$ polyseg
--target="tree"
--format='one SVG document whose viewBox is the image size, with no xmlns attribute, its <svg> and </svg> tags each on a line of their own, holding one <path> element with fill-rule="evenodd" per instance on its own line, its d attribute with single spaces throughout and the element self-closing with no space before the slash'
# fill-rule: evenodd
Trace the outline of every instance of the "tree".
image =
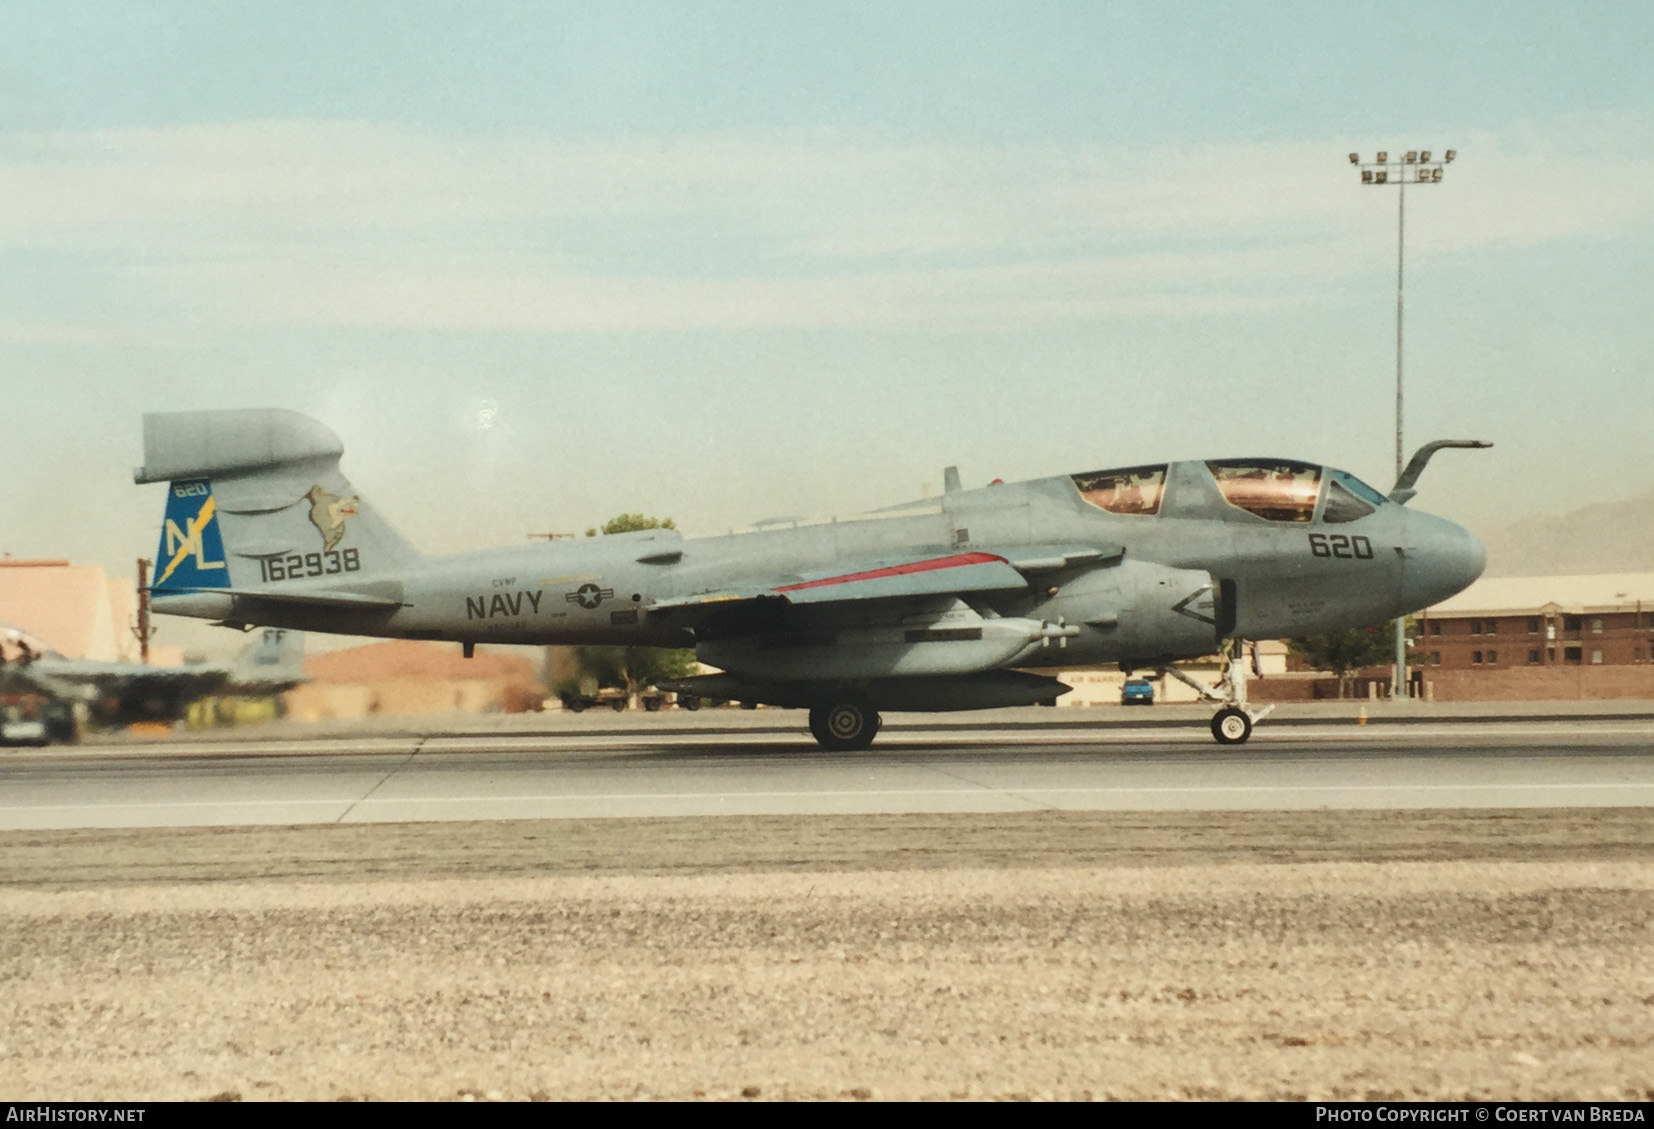
<svg viewBox="0 0 1654 1129">
<path fill-rule="evenodd" d="M 1393 620 L 1391 623 L 1305 636 L 1288 640 L 1289 649 L 1312 668 L 1334 673 L 1339 678 L 1339 698 L 1347 697 L 1355 672 L 1366 667 L 1382 665 L 1393 660 Z"/>
<path fill-rule="evenodd" d="M 671 518 L 659 519 L 639 513 L 617 515 L 609 520 L 600 530 L 596 528 L 588 528 L 585 535 L 592 538 L 600 533 L 604 535 L 641 531 L 659 528 L 676 530 L 675 522 Z"/>
<path fill-rule="evenodd" d="M 567 654 L 554 657 L 548 653 L 548 669 L 554 670 L 552 691 L 560 696 L 580 693 L 580 683 L 595 683 L 596 687 L 624 689 L 628 694 L 656 683 L 694 674 L 698 668 L 693 650 L 618 646 L 582 646 L 565 649 Z M 586 536 L 606 535 L 654 529 L 676 529 L 673 519 L 661 519 L 639 513 L 623 513 L 611 518 L 601 529 L 589 528 Z M 561 648 L 549 648 L 548 652 L 565 651 Z"/>
</svg>

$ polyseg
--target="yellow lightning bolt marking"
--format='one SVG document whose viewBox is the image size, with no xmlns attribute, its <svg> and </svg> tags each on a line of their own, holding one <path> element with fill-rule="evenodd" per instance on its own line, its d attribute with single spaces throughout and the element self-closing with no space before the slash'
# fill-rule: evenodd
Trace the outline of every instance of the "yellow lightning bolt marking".
<svg viewBox="0 0 1654 1129">
<path fill-rule="evenodd" d="M 166 581 L 187 556 L 194 552 L 199 544 L 203 530 L 212 518 L 215 508 L 215 497 L 209 496 L 196 516 L 188 522 L 188 533 L 171 559 L 161 577 L 154 582 L 157 587 Z"/>
</svg>

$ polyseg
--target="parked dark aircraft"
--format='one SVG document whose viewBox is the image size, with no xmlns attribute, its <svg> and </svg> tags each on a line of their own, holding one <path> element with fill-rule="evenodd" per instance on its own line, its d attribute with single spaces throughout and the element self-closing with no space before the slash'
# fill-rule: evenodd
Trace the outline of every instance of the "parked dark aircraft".
<svg viewBox="0 0 1654 1129">
<path fill-rule="evenodd" d="M 127 724 L 140 721 L 174 721 L 182 717 L 192 701 L 214 694 L 274 695 L 304 682 L 302 667 L 303 633 L 277 628 L 266 629 L 234 662 L 188 664 L 174 667 L 66 658 L 51 650 L 34 637 L 16 628 L 0 628 L 0 651 L 9 659 L 0 670 L 0 688 L 16 692 L 31 689 L 61 702 L 83 701 L 96 721 L 106 724 Z"/>
</svg>

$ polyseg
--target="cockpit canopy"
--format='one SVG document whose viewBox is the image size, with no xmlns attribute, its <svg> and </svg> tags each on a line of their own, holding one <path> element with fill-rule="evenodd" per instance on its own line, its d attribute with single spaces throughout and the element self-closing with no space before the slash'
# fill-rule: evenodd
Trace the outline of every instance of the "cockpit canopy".
<svg viewBox="0 0 1654 1129">
<path fill-rule="evenodd" d="M 1319 504 L 1319 521 L 1331 524 L 1351 523 L 1375 512 L 1387 501 L 1381 493 L 1346 472 L 1293 460 L 1267 459 L 1224 459 L 1205 462 L 1225 502 L 1271 522 L 1307 523 L 1316 519 Z M 1085 502 L 1113 514 L 1148 516 L 1158 514 L 1164 497 L 1169 463 L 1097 471 L 1071 476 Z"/>
<path fill-rule="evenodd" d="M 1164 490 L 1168 464 L 1158 464 L 1074 475 L 1073 479 L 1083 498 L 1089 503 L 1108 512 L 1119 514 L 1150 515 L 1158 513 Z"/>
<path fill-rule="evenodd" d="M 1228 459 L 1208 461 L 1206 465 L 1215 478 L 1220 492 L 1228 503 L 1270 521 L 1287 522 L 1308 522 L 1312 520 L 1320 491 L 1322 468 L 1315 465 L 1285 460 Z"/>
</svg>

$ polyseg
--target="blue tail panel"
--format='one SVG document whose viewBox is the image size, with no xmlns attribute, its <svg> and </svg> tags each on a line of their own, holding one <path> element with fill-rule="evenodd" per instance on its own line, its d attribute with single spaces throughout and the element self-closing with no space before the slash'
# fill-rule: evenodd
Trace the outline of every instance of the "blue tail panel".
<svg viewBox="0 0 1654 1129">
<path fill-rule="evenodd" d="M 210 481 L 204 478 L 173 481 L 169 486 L 167 506 L 156 557 L 152 591 L 159 594 L 206 589 L 229 588 L 231 582 Z"/>
</svg>

